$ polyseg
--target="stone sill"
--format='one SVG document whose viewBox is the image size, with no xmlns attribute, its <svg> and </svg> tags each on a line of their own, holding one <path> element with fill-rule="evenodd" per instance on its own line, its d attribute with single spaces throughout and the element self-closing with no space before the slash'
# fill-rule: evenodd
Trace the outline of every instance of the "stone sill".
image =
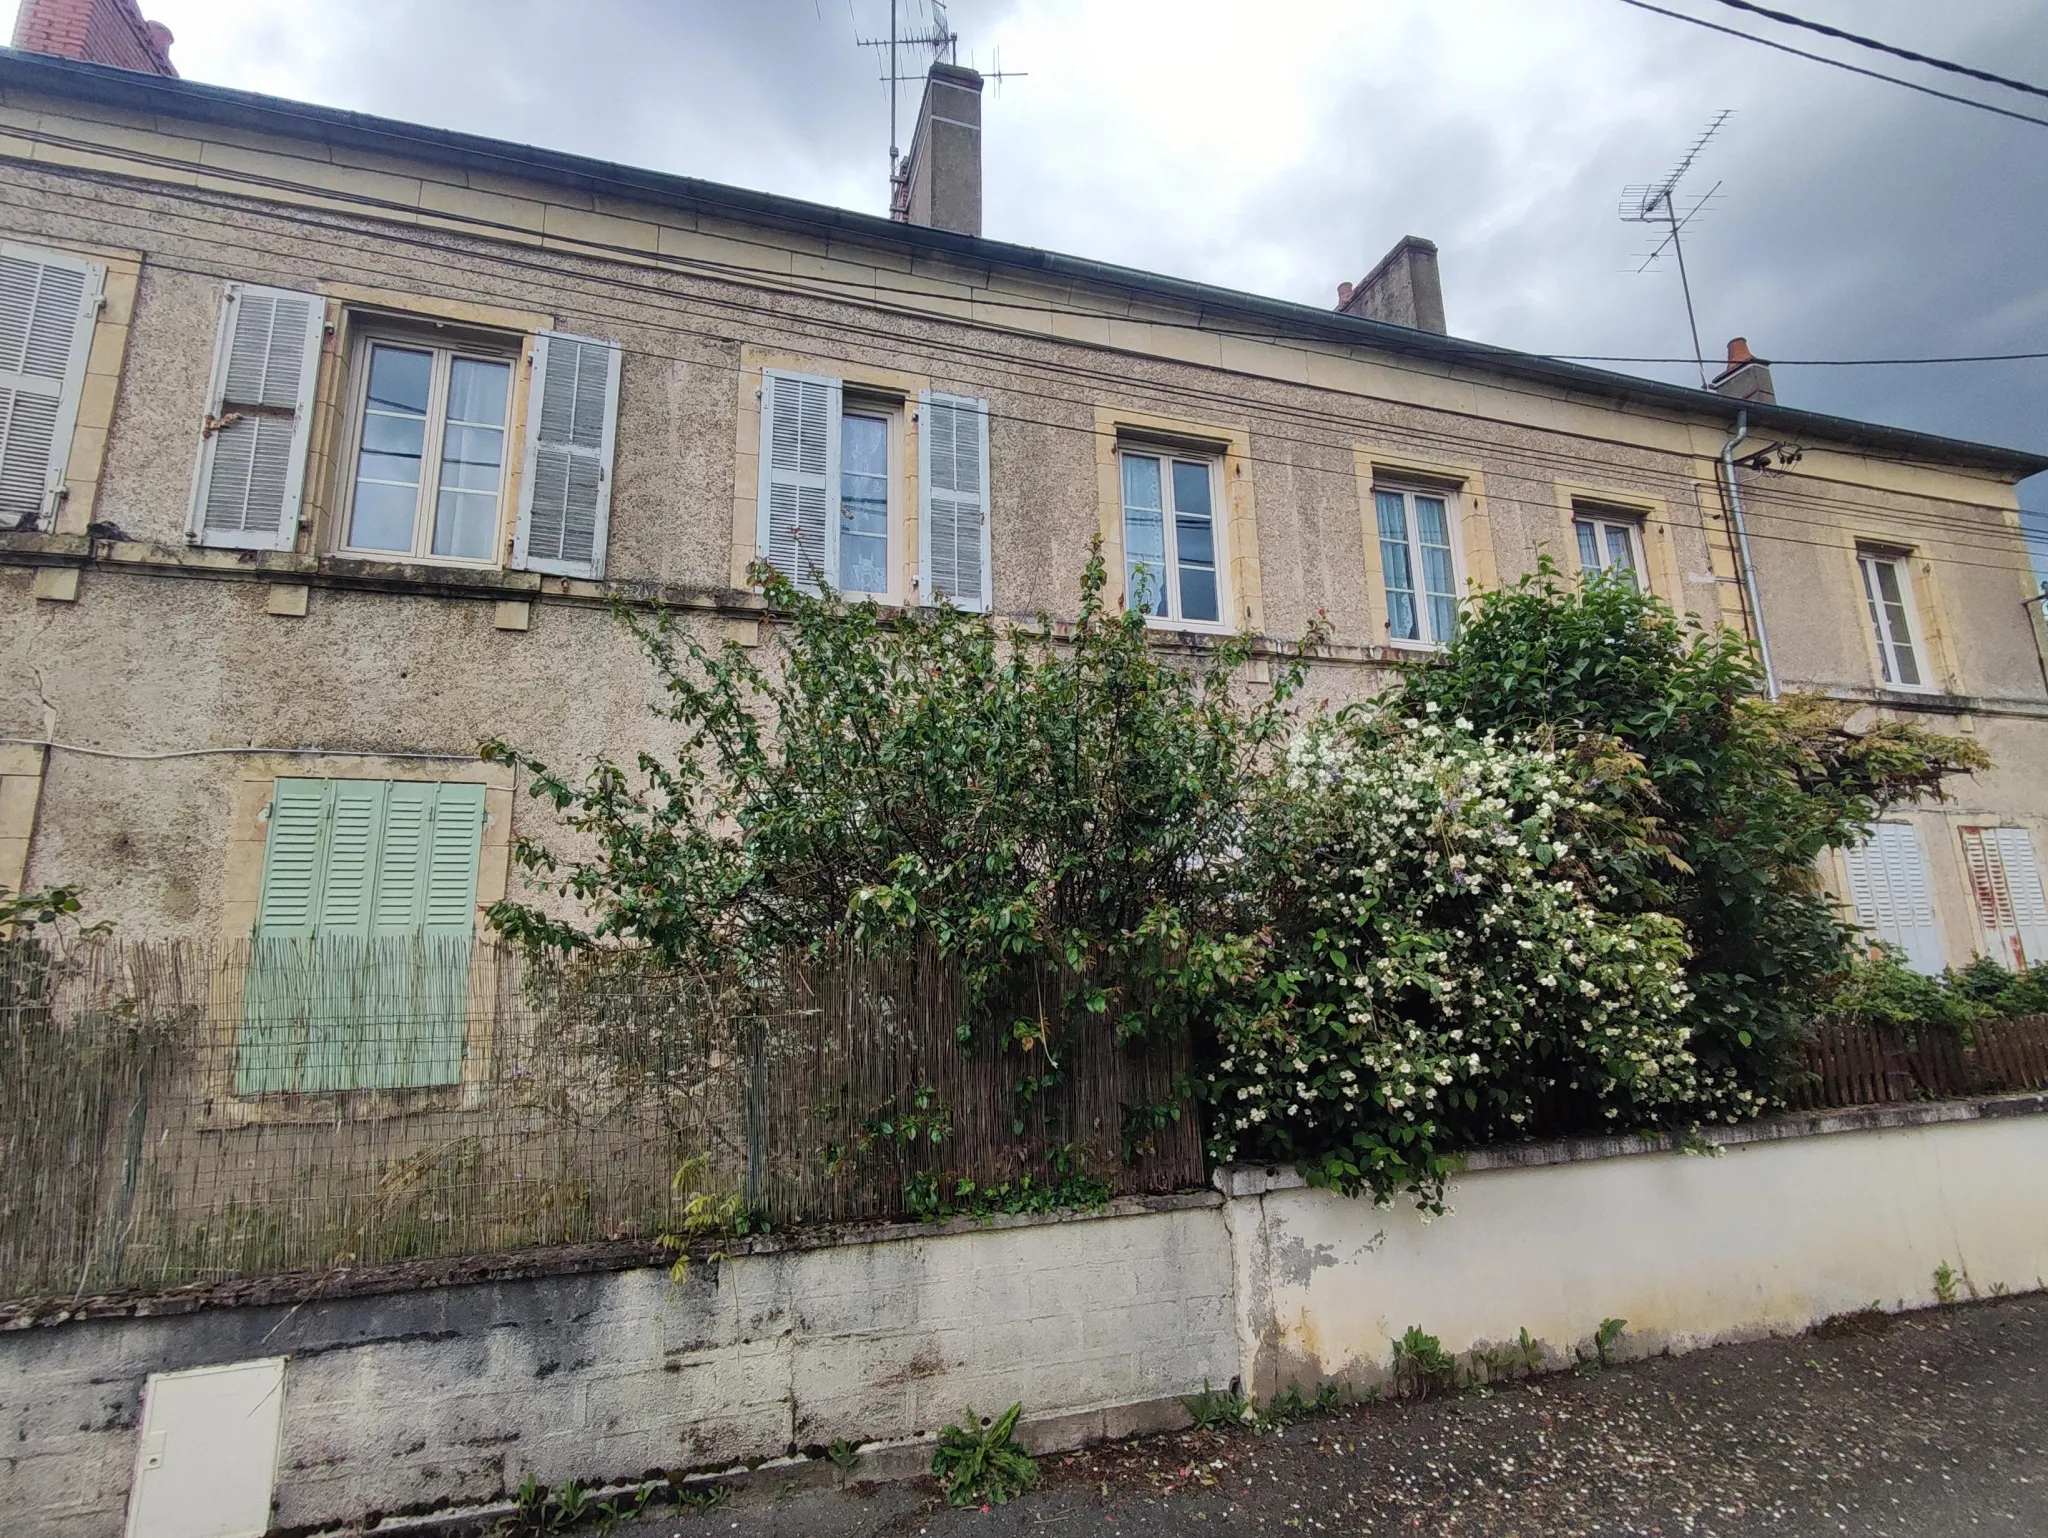
<svg viewBox="0 0 2048 1538">
<path fill-rule="evenodd" d="M 1716 1150 L 1811 1137 L 2048 1114 L 2048 1091 L 2002 1095 L 1793 1112 L 1730 1126 L 1703 1127 L 1691 1136 L 1667 1132 L 1582 1137 L 1546 1142 L 1496 1144 L 1473 1149 L 1462 1156 L 1458 1173 L 1469 1174 L 1489 1170 L 1543 1167 L 1660 1153 L 1685 1153 L 1706 1146 Z M 1254 1197 L 1274 1191 L 1306 1188 L 1310 1182 L 1291 1166 L 1280 1164 L 1239 1164 L 1216 1169 L 1211 1178 L 1217 1190 L 1229 1198 Z"/>
<path fill-rule="evenodd" d="M 488 1255 L 459 1255 L 319 1272 L 296 1272 L 155 1290 L 133 1289 L 78 1298 L 46 1298 L 0 1303 L 0 1333 L 95 1319 L 161 1317 L 217 1308 L 280 1306 L 427 1289 L 669 1266 L 676 1256 L 648 1238 L 570 1246 L 542 1246 Z M 1149 1215 L 1222 1206 L 1224 1197 L 1207 1189 L 1168 1194 L 1118 1197 L 1098 1209 L 953 1218 L 935 1222 L 830 1224 L 692 1246 L 692 1264 L 714 1264 L 713 1255 L 736 1258 Z"/>
</svg>

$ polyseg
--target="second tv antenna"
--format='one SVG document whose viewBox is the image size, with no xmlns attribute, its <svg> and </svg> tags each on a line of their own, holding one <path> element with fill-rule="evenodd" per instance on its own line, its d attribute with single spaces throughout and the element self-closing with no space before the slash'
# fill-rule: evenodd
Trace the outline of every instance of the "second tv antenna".
<svg viewBox="0 0 2048 1538">
<path fill-rule="evenodd" d="M 1708 124 L 1669 173 L 1656 183 L 1624 187 L 1619 213 L 1623 221 L 1664 226 L 1666 230 L 1636 271 L 1648 271 L 1669 247 L 1676 258 L 1692 341 L 1694 357 L 1703 388 L 1707 382 L 1696 316 L 1683 256 L 1681 231 L 1712 202 L 1722 184 L 1718 181 L 1681 213 L 1678 206 L 1688 198 L 1680 192 L 1680 183 L 1708 144 L 1734 113 L 1724 109 Z"/>
</svg>

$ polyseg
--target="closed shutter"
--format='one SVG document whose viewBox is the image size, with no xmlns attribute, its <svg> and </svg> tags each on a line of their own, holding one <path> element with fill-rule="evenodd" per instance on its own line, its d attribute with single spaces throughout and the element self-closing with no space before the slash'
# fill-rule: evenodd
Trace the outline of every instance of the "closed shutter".
<svg viewBox="0 0 2048 1538">
<path fill-rule="evenodd" d="M 1887 822 L 1875 825 L 1869 842 L 1843 852 L 1851 899 L 1859 924 L 1872 938 L 1900 947 L 1913 969 L 1932 975 L 1943 971 L 1945 958 L 1932 898 L 1928 869 L 1916 829 L 1909 824 Z"/>
<path fill-rule="evenodd" d="M 262 894 L 245 1000 L 237 1073 L 238 1092 L 246 1094 L 431 1086 L 459 1081 L 468 1012 L 468 987 L 484 802 L 482 785 L 281 778 L 274 790 Z"/>
<path fill-rule="evenodd" d="M 2048 898 L 2044 898 L 2042 878 L 2029 832 L 2021 827 L 1963 828 L 1962 835 L 1966 866 L 1988 951 L 2000 962 L 2016 969 L 2048 963 Z"/>
<path fill-rule="evenodd" d="M 63 487 L 93 327 L 103 292 L 104 270 L 97 264 L 67 255 L 6 244 L 0 246 L 0 529 L 27 530 L 49 526 L 44 519 Z"/>
<path fill-rule="evenodd" d="M 920 477 L 922 512 L 920 538 L 920 588 L 926 602 L 946 599 L 965 611 L 986 612 L 991 601 L 988 448 L 988 407 L 984 401 L 923 392 L 920 399 Z"/>
<path fill-rule="evenodd" d="M 762 389 L 758 555 L 799 586 L 814 591 L 819 581 L 837 583 L 836 543 L 828 538 L 837 499 L 842 392 L 839 380 L 764 369 Z"/>
<path fill-rule="evenodd" d="M 603 340 L 544 331 L 536 339 L 514 564 L 524 570 L 597 580 L 604 572 L 620 369 L 620 348 Z"/>
<path fill-rule="evenodd" d="M 231 284 L 225 296 L 191 518 L 192 535 L 201 544 L 233 548 L 292 549 L 297 535 L 314 398 L 324 332 L 324 301 L 316 294 Z"/>
</svg>

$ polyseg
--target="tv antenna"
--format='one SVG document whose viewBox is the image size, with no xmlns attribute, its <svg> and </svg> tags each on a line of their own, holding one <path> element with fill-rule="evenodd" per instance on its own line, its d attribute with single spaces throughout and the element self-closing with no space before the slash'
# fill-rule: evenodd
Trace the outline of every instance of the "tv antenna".
<svg viewBox="0 0 2048 1538">
<path fill-rule="evenodd" d="M 1649 270 L 1669 247 L 1676 258 L 1698 372 L 1703 388 L 1707 382 L 1695 311 L 1683 255 L 1681 232 L 1713 201 L 1722 184 L 1718 181 L 1681 214 L 1678 205 L 1687 199 L 1679 193 L 1680 184 L 1702 152 L 1734 113 L 1729 109 L 1720 111 L 1692 143 L 1673 169 L 1660 182 L 1624 187 L 1619 212 L 1623 221 L 1665 226 L 1665 232 L 1637 269 L 1638 273 Z"/>
<path fill-rule="evenodd" d="M 883 78 L 889 89 L 890 145 L 890 216 L 900 222 L 908 218 L 909 184 L 899 145 L 899 84 L 924 80 L 924 73 L 905 73 L 900 65 L 902 50 L 930 49 L 927 65 L 942 58 L 957 65 L 959 35 L 948 26 L 946 0 L 910 0 L 914 11 L 928 8 L 929 24 L 921 29 L 907 30 L 900 12 L 903 0 L 889 0 L 889 36 L 870 38 L 856 36 L 857 45 L 886 51 Z M 998 82 L 1027 72 L 1002 72 L 998 51 L 993 71 L 984 73 L 983 78 Z"/>
</svg>

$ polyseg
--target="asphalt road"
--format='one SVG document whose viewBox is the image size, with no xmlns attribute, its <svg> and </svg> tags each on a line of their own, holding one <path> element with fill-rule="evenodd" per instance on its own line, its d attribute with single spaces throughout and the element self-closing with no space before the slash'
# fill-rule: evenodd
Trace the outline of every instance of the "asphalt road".
<svg viewBox="0 0 2048 1538">
<path fill-rule="evenodd" d="M 947 1509 L 929 1481 L 776 1496 L 766 1483 L 709 1512 L 651 1511 L 620 1533 L 639 1538 L 907 1538 L 911 1535 L 1345 1533 L 1609 1538 L 1613 1535 L 1853 1535 L 2048 1534 L 2048 1298 L 2031 1294 L 1896 1318 L 1857 1319 L 1812 1334 L 1657 1359 L 1416 1404 L 1360 1406 L 1265 1434 L 1246 1431 L 1171 1434 L 1044 1459 L 1038 1488 L 993 1512 Z"/>
</svg>

